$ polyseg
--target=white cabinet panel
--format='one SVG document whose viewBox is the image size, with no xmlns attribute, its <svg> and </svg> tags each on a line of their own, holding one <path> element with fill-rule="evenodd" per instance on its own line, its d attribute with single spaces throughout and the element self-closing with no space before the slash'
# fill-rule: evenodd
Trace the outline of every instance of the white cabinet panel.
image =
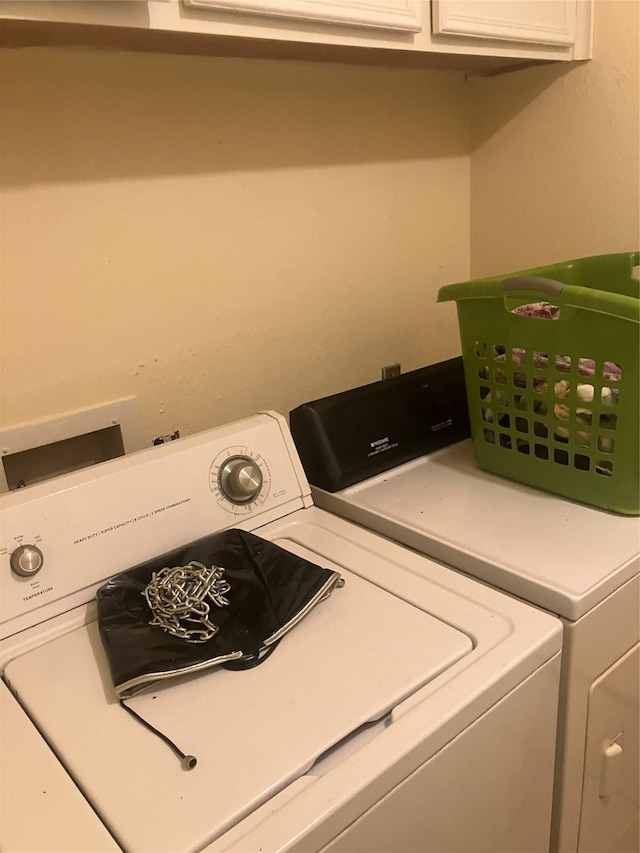
<svg viewBox="0 0 640 853">
<path fill-rule="evenodd" d="M 262 16 L 364 27 L 370 27 L 411 32 L 421 32 L 422 3 L 417 0 L 371 0 L 365 3 L 360 0 L 273 0 L 183 0 L 185 6 Z"/>
<path fill-rule="evenodd" d="M 637 834 L 639 807 L 639 693 L 640 644 L 632 649 L 598 679 L 591 688 L 589 700 L 583 795 L 578 849 L 580 853 L 624 853 L 639 848 L 627 846 L 633 836 Z"/>
<path fill-rule="evenodd" d="M 577 0 L 480 0 L 432 0 L 434 34 L 451 35 L 523 42 L 534 44 L 571 45 L 575 43 Z"/>
<path fill-rule="evenodd" d="M 79 45 L 131 50 L 159 50 L 166 52 L 240 56 L 401 65 L 494 73 L 523 63 L 590 59 L 593 10 L 593 0 L 393 0 L 100 0 L 0 0 L 1 44 L 5 46 L 52 45 Z"/>
</svg>

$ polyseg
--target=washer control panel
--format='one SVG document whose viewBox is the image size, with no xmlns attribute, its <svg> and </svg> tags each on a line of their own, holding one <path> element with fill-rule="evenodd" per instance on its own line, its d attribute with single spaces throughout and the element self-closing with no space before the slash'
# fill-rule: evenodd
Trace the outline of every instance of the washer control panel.
<svg viewBox="0 0 640 853">
<path fill-rule="evenodd" d="M 17 626 L 16 619 L 33 613 L 33 623 L 65 611 L 64 597 L 85 591 L 87 601 L 94 597 L 97 585 L 116 574 L 163 553 L 220 530 L 237 526 L 249 531 L 310 504 L 309 490 L 285 420 L 274 412 L 265 414 L 135 453 L 1 496 L 0 569 L 0 638 L 25 627 L 24 620 Z M 53 601 L 59 604 L 51 611 Z"/>
</svg>

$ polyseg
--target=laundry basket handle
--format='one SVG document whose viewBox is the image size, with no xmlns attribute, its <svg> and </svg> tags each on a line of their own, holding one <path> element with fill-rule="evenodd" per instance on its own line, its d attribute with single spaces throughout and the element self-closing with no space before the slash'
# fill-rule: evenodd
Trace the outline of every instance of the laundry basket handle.
<svg viewBox="0 0 640 853">
<path fill-rule="evenodd" d="M 524 290 L 541 292 L 549 296 L 561 296 L 564 286 L 562 282 L 552 279 L 535 276 L 519 276 L 503 280 L 500 285 L 501 291 L 520 291 Z"/>
</svg>

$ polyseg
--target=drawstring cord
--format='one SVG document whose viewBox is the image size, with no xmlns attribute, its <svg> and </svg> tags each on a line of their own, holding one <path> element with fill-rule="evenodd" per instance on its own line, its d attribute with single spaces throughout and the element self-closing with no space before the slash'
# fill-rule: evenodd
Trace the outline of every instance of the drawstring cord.
<svg viewBox="0 0 640 853">
<path fill-rule="evenodd" d="M 164 741 L 180 759 L 182 767 L 187 770 L 191 770 L 197 765 L 197 760 L 195 756 L 186 754 L 180 750 L 178 746 L 169 738 L 163 733 L 157 729 L 126 704 L 123 699 L 119 699 L 119 704 L 140 723 Z"/>
<path fill-rule="evenodd" d="M 186 754 L 166 735 L 151 724 L 125 703 L 123 699 L 119 698 L 119 704 L 125 710 L 136 720 L 166 743 L 179 758 L 183 768 L 187 770 L 192 770 L 197 765 L 197 758 L 191 754 Z M 230 661 L 222 665 L 226 668 L 233 670 L 239 670 L 248 669 L 256 666 L 260 663 L 274 651 L 280 640 L 278 640 L 262 654 L 248 655 L 243 659 L 236 661 Z"/>
</svg>

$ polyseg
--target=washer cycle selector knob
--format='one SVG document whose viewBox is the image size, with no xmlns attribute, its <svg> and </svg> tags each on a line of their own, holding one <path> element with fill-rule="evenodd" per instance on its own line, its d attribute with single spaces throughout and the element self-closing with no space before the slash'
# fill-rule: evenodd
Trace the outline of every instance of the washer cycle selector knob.
<svg viewBox="0 0 640 853">
<path fill-rule="evenodd" d="M 26 544 L 19 547 L 13 551 L 10 557 L 10 566 L 12 571 L 16 574 L 22 577 L 31 577 L 37 574 L 43 566 L 44 560 L 43 554 L 37 546 L 29 544 Z"/>
<path fill-rule="evenodd" d="M 260 492 L 263 481 L 262 473 L 257 463 L 248 456 L 236 455 L 226 460 L 219 473 L 219 486 L 221 491 L 228 500 L 238 504 L 248 503 L 257 497 Z"/>
</svg>

